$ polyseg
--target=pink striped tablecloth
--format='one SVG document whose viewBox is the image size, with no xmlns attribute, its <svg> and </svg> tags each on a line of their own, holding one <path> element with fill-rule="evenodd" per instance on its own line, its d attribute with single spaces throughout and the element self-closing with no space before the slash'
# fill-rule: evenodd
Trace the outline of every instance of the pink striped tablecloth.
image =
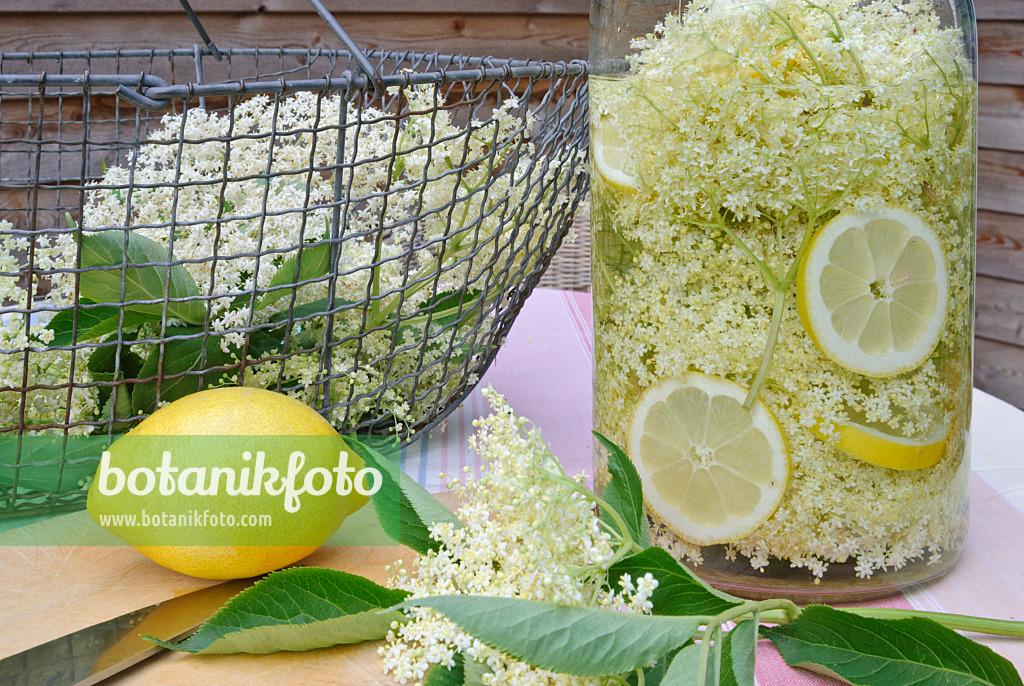
<svg viewBox="0 0 1024 686">
<path fill-rule="evenodd" d="M 465 446 L 473 419 L 489 411 L 480 391 L 489 384 L 504 395 L 518 414 L 534 421 L 568 473 L 592 472 L 592 392 L 593 344 L 590 294 L 538 289 L 529 299 L 510 332 L 506 344 L 476 390 L 450 418 L 445 429 L 436 430 L 403 452 L 402 467 L 433 492 L 440 490 L 439 472 L 457 473 L 465 466 L 479 468 Z M 1019 620 L 1024 618 L 1024 458 L 1024 412 L 975 388 L 971 434 L 972 464 L 970 531 L 962 559 L 950 574 L 936 582 L 872 604 L 878 606 L 907 608 Z M 756 676 L 760 685 L 835 684 L 831 679 L 787 667 L 768 642 L 760 641 Z M 986 637 L 980 639 L 1024 671 L 1024 639 Z"/>
</svg>

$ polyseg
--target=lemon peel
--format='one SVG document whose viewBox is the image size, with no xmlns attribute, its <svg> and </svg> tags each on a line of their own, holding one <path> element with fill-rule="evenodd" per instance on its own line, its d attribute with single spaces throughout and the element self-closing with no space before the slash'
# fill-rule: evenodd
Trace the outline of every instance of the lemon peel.
<svg viewBox="0 0 1024 686">
<path fill-rule="evenodd" d="M 921 437 L 908 437 L 884 423 L 870 422 L 861 416 L 837 428 L 831 437 L 820 422 L 812 429 L 816 435 L 844 453 L 868 463 L 891 469 L 905 471 L 923 469 L 934 466 L 943 458 L 951 427 L 947 417 L 937 421 L 931 430 Z"/>
<path fill-rule="evenodd" d="M 602 179 L 612 188 L 622 193 L 635 193 L 639 188 L 639 182 L 626 170 L 628 166 L 628 146 L 626 142 L 613 125 L 605 120 L 599 120 L 594 132 L 593 141 L 593 158 L 598 172 Z"/>
</svg>

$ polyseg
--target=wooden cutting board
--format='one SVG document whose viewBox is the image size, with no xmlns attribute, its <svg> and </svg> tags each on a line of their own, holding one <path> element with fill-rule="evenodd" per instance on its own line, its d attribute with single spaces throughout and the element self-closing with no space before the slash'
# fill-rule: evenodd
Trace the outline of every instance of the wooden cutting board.
<svg viewBox="0 0 1024 686">
<path fill-rule="evenodd" d="M 56 546 L 7 545 L 0 548 L 0 659 L 88 626 L 214 583 L 180 574 L 160 567 L 127 546 L 66 545 Z M 260 655 L 196 656 L 164 651 L 102 683 L 113 686 L 142 685 L 206 686 L 306 684 L 389 686 L 396 683 L 383 673 L 377 649 L 383 642 L 376 642 L 309 651 Z M 412 551 L 400 546 L 336 546 L 322 548 L 300 564 L 327 567 L 359 574 L 379 583 L 386 583 L 385 566 L 400 558 L 412 559 Z"/>
</svg>

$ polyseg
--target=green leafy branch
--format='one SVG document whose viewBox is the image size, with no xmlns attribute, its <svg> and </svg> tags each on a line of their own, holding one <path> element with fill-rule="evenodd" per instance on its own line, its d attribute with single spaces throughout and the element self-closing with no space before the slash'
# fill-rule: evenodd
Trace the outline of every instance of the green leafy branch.
<svg viewBox="0 0 1024 686">
<path fill-rule="evenodd" d="M 711 587 L 662 548 L 649 546 L 641 482 L 627 454 L 598 433 L 607 455 L 609 480 L 600 497 L 564 475 L 551 471 L 551 478 L 571 486 L 600 508 L 603 523 L 619 534 L 619 554 L 603 571 L 607 588 L 614 588 L 626 574 L 635 579 L 651 574 L 658 582 L 648 615 L 514 598 L 456 595 L 411 598 L 354 575 L 327 569 L 294 568 L 275 573 L 230 601 L 189 639 L 177 644 L 151 639 L 163 647 L 193 653 L 272 652 L 276 650 L 307 650 L 336 644 L 380 639 L 413 608 L 427 608 L 440 613 L 486 645 L 541 669 L 628 686 L 753 686 L 757 637 L 769 639 L 789 665 L 832 675 L 848 683 L 869 686 L 894 686 L 939 683 L 1021 686 L 1022 680 L 1010 661 L 956 631 L 968 631 L 1024 637 L 1024 623 L 900 609 L 800 607 L 786 599 L 744 600 Z M 437 523 L 462 526 L 453 514 L 397 468 L 397 461 L 367 444 L 351 442 L 366 464 L 380 469 L 388 482 L 372 500 L 380 527 L 393 539 L 424 555 L 440 545 L 430 532 Z M 435 664 L 424 677 L 427 686 L 469 686 L 481 683 L 487 667 L 456 651 L 451 667 Z"/>
</svg>

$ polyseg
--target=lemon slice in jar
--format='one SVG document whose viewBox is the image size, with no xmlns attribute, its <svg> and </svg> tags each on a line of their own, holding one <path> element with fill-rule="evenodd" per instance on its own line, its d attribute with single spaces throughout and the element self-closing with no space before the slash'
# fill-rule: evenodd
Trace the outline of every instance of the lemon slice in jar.
<svg viewBox="0 0 1024 686">
<path fill-rule="evenodd" d="M 636 179 L 626 171 L 628 164 L 628 145 L 613 125 L 606 119 L 601 118 L 598 123 L 593 134 L 593 157 L 598 173 L 607 184 L 619 192 L 635 193 L 638 189 L 639 185 Z"/>
<path fill-rule="evenodd" d="M 845 368 L 870 377 L 884 378 L 920 367 L 937 345 L 946 316 L 948 285 L 946 260 L 937 234 L 916 215 L 898 208 L 886 207 L 876 211 L 840 214 L 821 228 L 813 238 L 800 265 L 797 279 L 799 312 L 806 331 L 826 356 Z"/>
<path fill-rule="evenodd" d="M 935 466 L 943 456 L 950 430 L 949 419 L 936 417 L 931 429 L 921 435 L 910 437 L 885 423 L 869 421 L 862 413 L 850 412 L 850 422 L 837 428 L 838 440 L 833 444 L 838 450 L 868 463 L 895 470 L 915 470 Z M 819 425 L 813 431 L 823 440 L 830 441 Z"/>
<path fill-rule="evenodd" d="M 742 406 L 747 390 L 726 379 L 691 372 L 679 379 L 668 379 L 645 391 L 634 413 L 629 436 L 629 453 L 642 480 L 648 509 L 680 537 L 699 545 L 719 544 L 742 539 L 760 527 L 777 509 L 789 479 L 790 463 L 782 432 L 768 408 L 759 399 L 749 411 Z"/>
</svg>

